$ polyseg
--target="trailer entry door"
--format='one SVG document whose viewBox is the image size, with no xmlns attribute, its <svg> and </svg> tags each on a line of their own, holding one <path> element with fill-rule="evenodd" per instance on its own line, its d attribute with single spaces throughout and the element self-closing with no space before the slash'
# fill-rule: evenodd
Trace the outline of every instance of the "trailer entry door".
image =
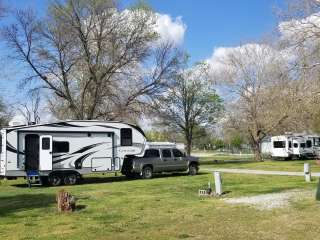
<svg viewBox="0 0 320 240">
<path fill-rule="evenodd" d="M 45 171 L 52 170 L 52 136 L 48 135 L 44 135 L 40 137 L 40 159 L 39 170 L 41 171 Z"/>
<path fill-rule="evenodd" d="M 25 169 L 26 171 L 35 170 L 39 170 L 39 136 L 36 134 L 27 134 L 25 137 Z"/>
</svg>

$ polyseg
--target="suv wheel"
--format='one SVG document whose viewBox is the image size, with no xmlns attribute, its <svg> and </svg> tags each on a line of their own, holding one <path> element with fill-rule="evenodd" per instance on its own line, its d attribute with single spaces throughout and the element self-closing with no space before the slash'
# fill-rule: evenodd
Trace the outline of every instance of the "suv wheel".
<svg viewBox="0 0 320 240">
<path fill-rule="evenodd" d="M 197 174 L 198 172 L 198 168 L 196 164 L 192 163 L 189 165 L 188 173 L 190 173 L 188 174 L 192 176 Z"/>
<path fill-rule="evenodd" d="M 152 171 L 152 167 L 150 166 L 145 166 L 142 171 L 142 178 L 145 179 L 151 179 L 153 174 Z"/>
</svg>

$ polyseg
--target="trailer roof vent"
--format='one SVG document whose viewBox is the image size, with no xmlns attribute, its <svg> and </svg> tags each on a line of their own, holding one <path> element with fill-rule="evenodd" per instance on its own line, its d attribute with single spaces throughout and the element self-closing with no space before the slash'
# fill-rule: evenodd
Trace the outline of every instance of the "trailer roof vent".
<svg viewBox="0 0 320 240">
<path fill-rule="evenodd" d="M 9 124 L 9 126 L 19 126 L 26 125 L 24 122 L 20 121 L 10 121 Z"/>
</svg>

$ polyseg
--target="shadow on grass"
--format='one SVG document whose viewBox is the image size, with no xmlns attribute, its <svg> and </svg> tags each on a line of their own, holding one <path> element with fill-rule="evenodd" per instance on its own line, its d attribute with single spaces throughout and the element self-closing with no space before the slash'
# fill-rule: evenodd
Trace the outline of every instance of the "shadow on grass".
<svg viewBox="0 0 320 240">
<path fill-rule="evenodd" d="M 140 180 L 142 179 L 138 176 L 135 178 L 127 178 L 127 177 L 123 175 L 117 176 L 107 176 L 103 175 L 97 176 L 92 176 L 88 175 L 90 176 L 85 176 L 80 180 L 79 181 L 77 185 L 96 184 L 110 183 L 117 182 L 126 182 L 131 181 Z M 175 177 L 188 176 L 188 174 L 186 173 L 164 173 L 162 174 L 154 174 L 153 179 L 162 178 L 170 178 Z M 20 184 L 14 184 L 10 186 L 12 186 L 20 188 L 28 188 L 28 185 L 23 183 L 18 183 Z M 38 188 L 49 187 L 47 186 L 35 185 L 30 189 L 34 188 Z M 197 176 L 198 175 L 203 175 L 208 174 L 203 172 L 198 172 Z"/>
<path fill-rule="evenodd" d="M 18 213 L 22 211 L 32 210 L 36 209 L 44 209 L 53 204 L 55 203 L 55 194 L 19 194 L 17 195 L 0 197 L 0 216 L 5 216 Z M 42 210 L 44 211 L 44 213 L 48 211 L 46 210 Z"/>
<path fill-rule="evenodd" d="M 142 179 L 138 176 L 137 178 L 132 178 L 130 179 L 125 176 L 118 176 L 106 177 L 102 176 L 100 177 L 85 177 L 81 180 L 79 184 L 93 184 L 118 182 L 133 181 L 137 180 L 141 180 Z M 188 176 L 188 174 L 186 173 L 165 173 L 163 174 L 154 174 L 153 179 L 164 178 L 171 178 L 175 177 Z M 205 175 L 208 173 L 200 172 L 196 175 Z"/>
</svg>

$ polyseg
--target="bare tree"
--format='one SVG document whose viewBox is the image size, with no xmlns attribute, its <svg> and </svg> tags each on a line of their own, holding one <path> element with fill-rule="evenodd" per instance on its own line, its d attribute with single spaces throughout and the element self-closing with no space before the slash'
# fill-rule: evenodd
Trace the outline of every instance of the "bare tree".
<svg viewBox="0 0 320 240">
<path fill-rule="evenodd" d="M 286 57 L 278 51 L 267 45 L 263 44 L 247 44 L 231 50 L 222 57 L 219 58 L 213 68 L 214 73 L 221 85 L 233 97 L 228 107 L 228 114 L 227 118 L 231 127 L 246 132 L 257 161 L 261 161 L 260 144 L 261 140 L 267 135 L 286 125 L 295 109 L 298 98 L 296 89 L 291 81 Z"/>
<path fill-rule="evenodd" d="M 195 131 L 197 126 L 207 127 L 215 123 L 222 109 L 222 101 L 216 93 L 212 86 L 208 73 L 208 66 L 205 64 L 200 64 L 189 69 L 185 69 L 175 76 L 173 87 L 171 88 L 158 99 L 154 107 L 163 125 L 166 126 L 175 131 L 183 134 L 186 142 L 186 151 L 188 155 L 190 155 Z"/>
<path fill-rule="evenodd" d="M 122 11 L 118 10 L 114 1 L 91 0 L 83 1 L 70 0 L 63 2 L 56 1 L 50 5 L 47 19 L 38 19 L 32 11 L 16 11 L 16 23 L 3 29 L 3 34 L 9 47 L 15 50 L 15 58 L 30 68 L 30 74 L 25 79 L 26 83 L 35 79 L 54 94 L 50 104 L 52 111 L 60 116 L 79 119 L 113 119 L 122 117 L 136 111 L 140 112 L 141 105 L 149 98 L 165 89 L 168 77 L 174 73 L 178 64 L 179 51 L 169 43 L 156 45 L 155 43 L 159 36 L 154 30 L 155 15 L 152 11 L 145 8 L 133 8 Z M 147 66 L 153 62 L 151 69 Z"/>
<path fill-rule="evenodd" d="M 20 108 L 19 106 L 18 110 L 22 115 L 25 119 L 28 124 L 33 123 L 40 123 L 40 115 L 39 111 L 41 99 L 40 92 L 39 90 L 32 90 L 28 95 L 26 99 L 23 103 L 20 103 Z"/>
</svg>

